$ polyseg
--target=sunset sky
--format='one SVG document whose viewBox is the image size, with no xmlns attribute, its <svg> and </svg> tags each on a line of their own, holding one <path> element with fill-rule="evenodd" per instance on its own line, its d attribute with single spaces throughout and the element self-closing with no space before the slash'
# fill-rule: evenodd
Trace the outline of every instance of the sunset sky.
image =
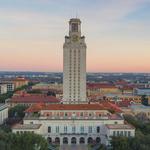
<svg viewBox="0 0 150 150">
<path fill-rule="evenodd" d="M 63 48 L 64 36 L 68 34 L 68 23 L 69 19 L 78 16 L 82 22 L 82 34 L 86 36 L 87 52 L 87 72 L 150 72 L 150 0 L 0 0 L 0 71 L 44 71 L 48 72 L 55 71 L 63 71 Z"/>
</svg>

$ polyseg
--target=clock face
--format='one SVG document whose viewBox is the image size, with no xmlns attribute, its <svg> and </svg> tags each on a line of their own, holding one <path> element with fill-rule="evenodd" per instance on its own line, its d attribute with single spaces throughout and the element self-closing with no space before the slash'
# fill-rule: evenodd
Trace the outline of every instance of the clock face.
<svg viewBox="0 0 150 150">
<path fill-rule="evenodd" d="M 79 39 L 77 35 L 74 35 L 72 38 L 73 42 L 77 42 Z"/>
</svg>

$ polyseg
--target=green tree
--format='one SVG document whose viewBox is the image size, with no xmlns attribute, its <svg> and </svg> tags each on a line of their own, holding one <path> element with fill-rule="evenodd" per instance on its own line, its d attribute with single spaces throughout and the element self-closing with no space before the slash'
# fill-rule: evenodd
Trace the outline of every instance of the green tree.
<svg viewBox="0 0 150 150">
<path fill-rule="evenodd" d="M 48 144 L 46 140 L 42 136 L 32 133 L 15 134 L 13 133 L 6 133 L 2 131 L 0 131 L 0 149 L 5 150 L 38 150 L 36 149 L 41 150 L 47 150 L 48 148 Z"/>
<path fill-rule="evenodd" d="M 5 94 L 1 94 L 0 97 L 0 103 L 4 103 L 6 99 L 11 98 L 13 96 L 13 92 L 9 92 Z"/>
<path fill-rule="evenodd" d="M 9 118 L 15 117 L 18 118 L 23 118 L 25 114 L 24 110 L 25 111 L 28 107 L 29 106 L 20 105 L 16 105 L 16 106 L 9 109 L 8 114 Z"/>
<path fill-rule="evenodd" d="M 112 137 L 111 143 L 112 147 L 112 150 L 132 150 L 129 144 L 128 139 L 127 137 Z"/>
</svg>

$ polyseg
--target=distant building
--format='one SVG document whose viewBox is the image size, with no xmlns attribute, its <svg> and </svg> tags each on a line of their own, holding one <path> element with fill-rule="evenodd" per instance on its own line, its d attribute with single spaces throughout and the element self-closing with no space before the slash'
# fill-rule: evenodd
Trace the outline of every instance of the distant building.
<svg viewBox="0 0 150 150">
<path fill-rule="evenodd" d="M 0 124 L 3 124 L 4 122 L 8 117 L 8 108 L 7 104 L 0 103 Z"/>
<path fill-rule="evenodd" d="M 14 91 L 14 84 L 12 83 L 7 83 L 7 92 L 11 92 Z"/>
<path fill-rule="evenodd" d="M 150 119 L 150 106 L 145 106 L 141 104 L 137 105 L 139 104 L 135 105 L 134 104 L 130 106 L 130 108 L 133 114 L 136 115 L 141 114 L 145 114 L 146 116 L 146 117 Z"/>
<path fill-rule="evenodd" d="M 5 84 L 7 87 L 7 92 L 11 92 L 14 91 L 14 83 L 11 81 L 0 81 L 0 85 L 3 84 Z"/>
<path fill-rule="evenodd" d="M 133 103 L 141 104 L 141 96 L 134 95 L 136 96 L 132 95 L 124 94 L 119 95 L 115 94 L 116 95 L 112 94 L 107 94 L 106 96 L 106 100 L 114 102 L 123 102 L 121 101 L 125 102 L 124 101 L 128 102 Z"/>
<path fill-rule="evenodd" d="M 96 83 L 87 83 L 87 95 L 89 96 L 93 95 L 97 95 L 102 94 L 100 95 L 111 94 L 121 94 L 121 90 L 119 88 L 112 84 L 108 84 Z"/>
<path fill-rule="evenodd" d="M 28 85 L 29 81 L 26 79 L 22 77 L 19 77 L 13 80 L 14 86 L 15 89 L 19 88 L 23 86 Z"/>
<path fill-rule="evenodd" d="M 143 95 L 150 96 L 150 88 L 135 88 L 134 91 L 134 95 L 138 95 L 142 96 Z"/>
<path fill-rule="evenodd" d="M 0 94 L 4 94 L 7 93 L 7 85 L 5 84 L 0 84 Z"/>
<path fill-rule="evenodd" d="M 33 90 L 42 90 L 40 91 L 44 90 L 49 91 L 49 90 L 62 91 L 63 86 L 62 88 L 63 85 L 62 84 L 54 83 L 49 84 L 47 83 L 39 83 L 33 86 L 32 87 Z"/>
</svg>

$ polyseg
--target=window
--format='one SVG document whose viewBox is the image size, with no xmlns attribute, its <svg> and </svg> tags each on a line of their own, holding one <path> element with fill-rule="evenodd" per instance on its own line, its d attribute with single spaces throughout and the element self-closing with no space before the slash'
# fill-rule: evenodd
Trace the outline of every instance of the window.
<svg viewBox="0 0 150 150">
<path fill-rule="evenodd" d="M 116 136 L 116 131 L 113 131 L 113 136 Z"/>
<path fill-rule="evenodd" d="M 127 136 L 127 131 L 124 131 L 124 136 Z"/>
<path fill-rule="evenodd" d="M 56 133 L 59 133 L 59 126 L 56 126 Z"/>
<path fill-rule="evenodd" d="M 92 134 L 92 126 L 89 126 L 88 130 L 90 134 L 91 132 Z"/>
<path fill-rule="evenodd" d="M 76 127 L 74 125 L 72 128 L 72 133 L 75 133 L 76 131 Z"/>
<path fill-rule="evenodd" d="M 131 135 L 131 132 L 129 130 L 128 132 L 128 137 L 132 136 Z"/>
<path fill-rule="evenodd" d="M 90 112 L 89 114 L 90 118 L 92 115 Z"/>
<path fill-rule="evenodd" d="M 78 32 L 78 24 L 76 23 L 72 23 L 72 32 Z"/>
<path fill-rule="evenodd" d="M 64 133 L 67 133 L 67 126 L 65 126 L 64 129 Z"/>
<path fill-rule="evenodd" d="M 83 117 L 83 112 L 82 113 L 81 111 L 80 116 Z"/>
<path fill-rule="evenodd" d="M 51 127 L 49 125 L 48 129 L 48 133 L 51 133 Z"/>
<path fill-rule="evenodd" d="M 68 115 L 66 112 L 65 114 L 66 118 Z"/>
<path fill-rule="evenodd" d="M 100 133 L 100 127 L 98 125 L 97 129 L 97 133 Z"/>
<path fill-rule="evenodd" d="M 84 126 L 81 126 L 80 128 L 80 132 L 83 133 L 84 133 Z"/>
<path fill-rule="evenodd" d="M 117 131 L 117 136 L 119 136 L 119 131 Z"/>
<path fill-rule="evenodd" d="M 121 131 L 120 135 L 123 136 L 123 131 Z"/>
</svg>

